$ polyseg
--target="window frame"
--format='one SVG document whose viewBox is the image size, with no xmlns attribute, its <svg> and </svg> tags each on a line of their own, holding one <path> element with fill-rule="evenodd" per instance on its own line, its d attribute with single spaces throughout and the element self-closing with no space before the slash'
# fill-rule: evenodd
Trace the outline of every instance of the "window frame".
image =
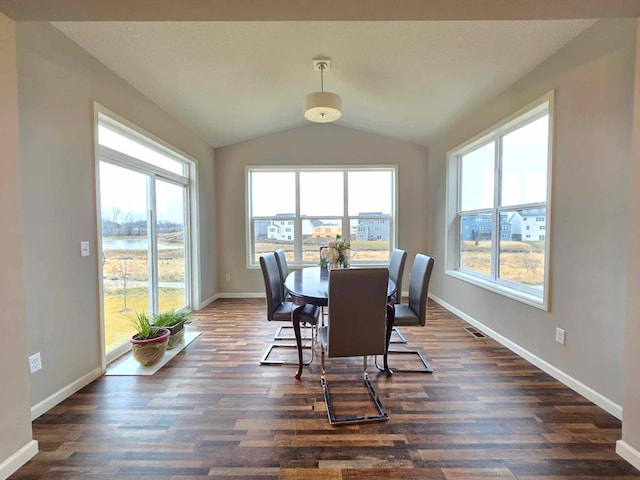
<svg viewBox="0 0 640 480">
<path fill-rule="evenodd" d="M 259 262 L 255 260 L 254 227 L 255 220 L 276 221 L 284 217 L 266 216 L 252 216 L 251 172 L 295 172 L 295 211 L 292 217 L 285 217 L 294 219 L 294 232 L 302 232 L 302 221 L 309 219 L 335 220 L 341 222 L 342 232 L 350 232 L 350 221 L 361 219 L 376 219 L 389 222 L 389 258 L 397 243 L 398 191 L 398 165 L 383 165 L 321 165 L 296 166 L 286 165 L 251 165 L 245 166 L 245 238 L 246 264 L 248 269 L 255 269 L 260 268 Z M 300 172 L 335 172 L 340 171 L 343 175 L 344 198 L 342 215 L 324 215 L 302 216 L 300 212 Z M 376 171 L 390 172 L 392 189 L 391 196 L 391 214 L 371 215 L 349 215 L 348 194 L 348 173 L 359 171 L 365 172 Z M 316 265 L 320 262 L 302 260 L 304 248 L 302 235 L 294 235 L 294 261 L 287 262 L 290 267 L 303 267 Z M 373 266 L 380 265 L 387 265 L 389 262 L 355 260 L 352 264 Z"/>
<path fill-rule="evenodd" d="M 444 274 L 549 312 L 550 308 L 551 227 L 553 185 L 552 181 L 554 142 L 554 90 L 533 101 L 474 137 L 447 152 L 447 180 L 445 244 L 445 252 L 446 264 Z M 500 200 L 502 189 L 502 137 L 540 118 L 548 114 L 547 177 L 545 201 L 514 205 L 502 206 Z M 543 207 L 546 211 L 546 219 L 544 233 L 544 280 L 541 296 L 535 287 L 531 287 L 499 277 L 500 248 L 501 232 L 499 219 L 504 212 L 538 209 Z M 489 208 L 484 208 L 473 210 L 460 211 L 462 187 L 461 162 L 463 156 L 494 141 L 495 147 L 493 205 Z M 487 275 L 460 267 L 460 231 L 463 217 L 485 214 L 492 216 L 491 275 Z M 537 221 L 529 232 L 540 232 Z"/>
</svg>

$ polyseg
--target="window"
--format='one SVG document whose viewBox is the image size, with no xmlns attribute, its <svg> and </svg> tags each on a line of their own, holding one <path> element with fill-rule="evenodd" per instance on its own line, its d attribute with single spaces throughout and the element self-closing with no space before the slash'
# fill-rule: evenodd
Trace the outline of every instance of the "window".
<svg viewBox="0 0 640 480">
<path fill-rule="evenodd" d="M 396 167 L 304 167 L 298 168 L 276 167 L 246 167 L 247 191 L 247 249 L 249 266 L 258 266 L 260 256 L 265 252 L 281 248 L 285 250 L 287 261 L 295 265 L 319 264 L 319 248 L 339 234 L 349 239 L 352 244 L 352 264 L 376 264 L 388 262 L 391 250 L 395 247 L 396 189 Z M 286 222 L 287 230 L 280 226 Z"/>
<path fill-rule="evenodd" d="M 457 200 L 448 204 L 447 218 L 450 226 L 447 230 L 447 274 L 467 281 L 542 308 L 548 309 L 548 242 L 537 232 L 548 231 L 549 213 L 551 158 L 551 131 L 553 94 L 548 95 L 448 154 L 448 198 Z"/>
<path fill-rule="evenodd" d="M 191 309 L 191 255 L 190 240 L 193 236 L 190 204 L 192 181 L 195 176 L 195 162 L 171 147 L 135 128 L 115 119 L 99 106 L 96 116 L 97 140 L 97 161 L 99 182 L 97 192 L 100 209 L 100 245 L 102 294 L 102 313 L 107 362 L 128 348 L 131 331 L 130 318 L 134 311 L 144 311 L 151 315 L 161 311 Z"/>
</svg>

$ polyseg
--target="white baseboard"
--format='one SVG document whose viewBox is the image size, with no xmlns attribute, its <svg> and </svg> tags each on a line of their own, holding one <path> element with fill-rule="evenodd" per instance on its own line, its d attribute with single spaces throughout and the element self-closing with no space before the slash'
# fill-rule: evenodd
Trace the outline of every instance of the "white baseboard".
<svg viewBox="0 0 640 480">
<path fill-rule="evenodd" d="M 204 308 L 208 305 L 212 303 L 216 300 L 222 298 L 265 298 L 265 293 L 217 293 L 206 300 L 199 305 L 199 310 Z"/>
<path fill-rule="evenodd" d="M 430 294 L 428 296 L 451 312 L 468 322 L 496 341 L 528 361 L 570 388 L 582 395 L 618 419 L 622 420 L 622 406 L 617 404 L 593 389 L 515 343 L 461 311 L 434 295 Z"/>
<path fill-rule="evenodd" d="M 83 376 L 50 396 L 37 404 L 31 407 L 31 420 L 34 420 L 82 388 L 101 376 L 103 372 L 101 368 L 96 368 Z"/>
<path fill-rule="evenodd" d="M 637 469 L 640 470 L 640 452 L 636 449 L 623 440 L 618 440 L 616 443 L 616 453 L 632 465 Z"/>
<path fill-rule="evenodd" d="M 38 453 L 38 442 L 34 440 L 30 440 L 30 441 L 0 464 L 0 479 L 6 479 L 26 463 Z"/>
<path fill-rule="evenodd" d="M 198 306 L 198 310 L 205 308 L 205 307 L 211 303 L 212 303 L 218 298 L 218 294 L 215 294 L 199 304 Z"/>
<path fill-rule="evenodd" d="M 220 293 L 216 294 L 217 298 L 266 298 L 265 294 L 264 292 L 260 292 L 258 293 Z"/>
</svg>

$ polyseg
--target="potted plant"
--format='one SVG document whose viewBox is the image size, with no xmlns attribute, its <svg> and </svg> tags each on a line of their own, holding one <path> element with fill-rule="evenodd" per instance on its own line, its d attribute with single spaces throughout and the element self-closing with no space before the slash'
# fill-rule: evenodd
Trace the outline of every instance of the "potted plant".
<svg viewBox="0 0 640 480">
<path fill-rule="evenodd" d="M 185 330 L 184 325 L 190 318 L 190 312 L 186 311 L 176 311 L 175 308 L 167 311 L 156 314 L 153 318 L 153 325 L 160 328 L 167 328 L 170 332 L 170 336 L 168 342 L 167 349 L 172 349 L 183 342 Z"/>
<path fill-rule="evenodd" d="M 144 366 L 149 366 L 154 364 L 162 358 L 166 349 L 170 334 L 169 330 L 152 324 L 147 314 L 143 312 L 136 312 L 131 321 L 132 326 L 136 329 L 137 333 L 132 336 L 130 340 L 133 356 L 136 360 Z"/>
</svg>

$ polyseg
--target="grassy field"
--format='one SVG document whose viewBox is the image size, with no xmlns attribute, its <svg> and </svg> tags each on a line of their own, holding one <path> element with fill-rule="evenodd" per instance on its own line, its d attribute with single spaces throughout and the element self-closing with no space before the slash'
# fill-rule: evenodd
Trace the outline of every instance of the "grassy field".
<svg viewBox="0 0 640 480">
<path fill-rule="evenodd" d="M 130 318 L 136 310 L 148 312 L 148 289 L 137 282 L 148 282 L 148 260 L 146 250 L 138 249 L 105 250 L 105 262 L 103 266 L 104 286 L 104 303 L 105 339 L 107 351 L 127 341 L 133 333 L 133 329 L 130 324 Z M 184 260 L 184 250 L 182 244 L 176 244 L 174 248 L 158 249 L 158 282 L 184 282 L 185 265 Z M 184 289 L 170 288 L 161 287 L 159 301 L 160 311 L 182 308 L 185 304 Z M 125 274 L 128 282 L 125 309 L 124 280 Z"/>
<path fill-rule="evenodd" d="M 351 241 L 352 260 L 374 261 L 377 260 L 385 262 L 389 260 L 389 255 L 388 250 L 389 246 L 388 241 Z M 293 262 L 294 249 L 293 244 L 289 243 L 265 242 L 255 243 L 255 260 L 258 261 L 260 256 L 264 253 L 273 251 L 279 248 L 285 249 L 287 260 Z M 303 245 L 303 261 L 308 262 L 319 262 L 319 250 L 321 246 L 325 246 L 331 239 L 318 239 L 313 243 L 308 243 Z"/>
<path fill-rule="evenodd" d="M 128 341 L 134 331 L 130 323 L 135 311 L 141 312 L 143 311 L 148 312 L 148 292 L 146 288 L 142 287 L 137 287 L 133 288 L 127 288 L 127 298 L 126 302 L 127 308 L 124 308 L 124 296 L 121 289 L 120 292 L 112 291 L 112 294 L 105 295 L 104 300 L 105 338 L 106 349 L 107 351 Z M 165 311 L 174 308 L 178 309 L 184 306 L 184 290 L 180 289 L 171 289 L 161 288 L 159 301 L 160 311 Z"/>
<path fill-rule="evenodd" d="M 105 251 L 105 262 L 103 266 L 103 274 L 105 279 L 116 280 L 122 279 L 126 272 L 128 279 L 134 281 L 147 281 L 148 275 L 148 261 L 146 251 L 138 249 L 124 250 L 109 250 Z M 160 282 L 166 281 L 183 282 L 184 278 L 185 267 L 184 262 L 184 252 L 182 248 L 164 249 L 158 250 L 158 276 Z"/>
<path fill-rule="evenodd" d="M 500 278 L 531 286 L 542 286 L 544 282 L 544 242 L 531 242 L 503 241 L 499 244 L 501 249 L 500 258 Z M 460 263 L 463 268 L 487 275 L 491 275 L 491 241 L 462 241 Z"/>
</svg>

